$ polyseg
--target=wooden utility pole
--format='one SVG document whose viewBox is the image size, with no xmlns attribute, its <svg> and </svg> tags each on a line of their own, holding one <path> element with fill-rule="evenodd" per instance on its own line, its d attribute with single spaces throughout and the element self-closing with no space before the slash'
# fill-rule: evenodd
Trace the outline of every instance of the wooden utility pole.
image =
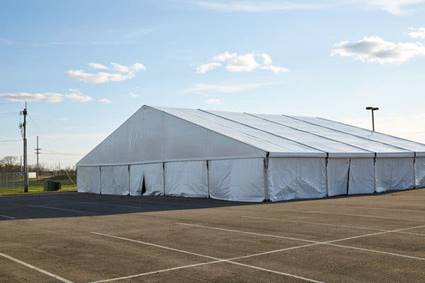
<svg viewBox="0 0 425 283">
<path fill-rule="evenodd" d="M 23 144 L 23 159 L 24 187 L 24 192 L 28 192 L 29 182 L 28 177 L 28 173 L 27 154 L 27 147 L 26 128 L 27 124 L 26 120 L 27 114 L 27 104 L 25 101 L 25 105 L 23 110 L 21 113 L 23 116 L 23 122 L 20 126 L 21 130 L 22 130 Z"/>
</svg>

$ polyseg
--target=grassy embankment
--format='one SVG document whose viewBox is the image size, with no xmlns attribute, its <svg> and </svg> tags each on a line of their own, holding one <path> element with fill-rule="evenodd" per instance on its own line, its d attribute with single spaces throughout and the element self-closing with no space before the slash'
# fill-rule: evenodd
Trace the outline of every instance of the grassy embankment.
<svg viewBox="0 0 425 283">
<path fill-rule="evenodd" d="M 66 176 L 53 176 L 55 177 L 42 178 L 34 180 L 30 180 L 29 188 L 28 193 L 44 193 L 43 182 L 46 180 L 50 180 L 57 181 L 61 183 L 61 190 L 58 192 L 67 192 L 76 191 L 76 187 L 74 177 L 73 182 Z M 17 195 L 25 194 L 22 186 L 18 187 L 4 188 L 0 187 L 0 196 Z"/>
</svg>

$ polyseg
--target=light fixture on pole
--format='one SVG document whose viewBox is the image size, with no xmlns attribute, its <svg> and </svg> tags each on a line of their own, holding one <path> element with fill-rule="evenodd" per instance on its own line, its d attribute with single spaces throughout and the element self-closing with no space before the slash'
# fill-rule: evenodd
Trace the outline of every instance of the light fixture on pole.
<svg viewBox="0 0 425 283">
<path fill-rule="evenodd" d="M 371 111 L 372 121 L 372 130 L 374 133 L 375 129 L 374 113 L 374 111 L 380 110 L 379 109 L 379 107 L 375 107 L 370 106 L 366 107 L 366 110 L 370 110 Z"/>
</svg>

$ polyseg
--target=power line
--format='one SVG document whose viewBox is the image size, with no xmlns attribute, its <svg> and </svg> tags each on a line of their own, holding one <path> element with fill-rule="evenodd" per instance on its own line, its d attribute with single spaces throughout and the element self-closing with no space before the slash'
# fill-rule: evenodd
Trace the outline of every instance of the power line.
<svg viewBox="0 0 425 283">
<path fill-rule="evenodd" d="M 19 111 L 3 111 L 5 112 L 0 112 L 0 115 L 13 114 L 19 114 Z"/>
<path fill-rule="evenodd" d="M 69 153 L 57 152 L 53 152 L 45 151 L 42 153 L 39 154 L 48 155 L 57 155 L 72 156 L 80 156 L 84 154 L 73 153 Z"/>
<path fill-rule="evenodd" d="M 0 140 L 0 142 L 19 142 L 22 140 L 18 139 L 3 139 L 5 140 Z"/>
</svg>

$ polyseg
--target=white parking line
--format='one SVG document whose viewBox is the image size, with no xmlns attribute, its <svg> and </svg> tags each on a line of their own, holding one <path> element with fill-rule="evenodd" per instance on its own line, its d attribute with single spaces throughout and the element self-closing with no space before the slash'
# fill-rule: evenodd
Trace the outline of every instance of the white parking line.
<svg viewBox="0 0 425 283">
<path fill-rule="evenodd" d="M 244 231 L 235 229 L 231 229 L 216 227 L 197 224 L 196 224 L 178 222 L 175 224 L 195 227 L 208 229 L 212 230 L 216 230 L 228 232 L 239 233 L 257 236 L 267 237 L 283 239 L 306 242 L 313 243 L 318 243 L 318 241 L 303 239 L 297 238 L 278 235 L 261 233 L 254 232 L 248 231 Z"/>
<path fill-rule="evenodd" d="M 410 212 L 421 213 L 425 213 L 425 211 L 421 210 L 408 209 L 398 208 L 393 208 L 375 207 L 359 206 L 353 205 L 350 205 L 346 206 L 340 206 L 344 208 L 361 209 L 379 210 L 396 211 Z"/>
<path fill-rule="evenodd" d="M 0 214 L 0 218 L 12 219 L 16 219 L 16 217 L 8 216 L 9 215 Z"/>
<path fill-rule="evenodd" d="M 132 242 L 145 245 L 174 251 L 178 252 L 192 255 L 209 259 L 216 260 L 222 260 L 222 259 L 210 256 L 208 256 L 196 253 L 183 250 L 164 246 L 162 245 L 151 243 L 143 241 L 131 239 L 123 237 L 107 234 L 95 232 L 90 232 L 93 234 L 106 237 L 118 239 L 130 242 Z"/>
<path fill-rule="evenodd" d="M 3 253 L 0 253 L 0 257 L 1 256 L 12 261 L 20 264 L 24 266 L 37 271 L 48 276 L 65 283 L 71 283 L 73 282 L 60 276 L 47 271 L 25 262 L 8 255 Z"/>
<path fill-rule="evenodd" d="M 280 209 L 276 212 L 293 212 L 309 214 L 322 214 L 338 216 L 350 216 L 354 217 L 371 218 L 380 219 L 395 220 L 406 221 L 406 219 L 397 218 L 374 215 L 357 214 L 345 213 L 325 212 L 326 211 L 312 210 L 294 209 L 288 210 L 290 209 Z"/>
<path fill-rule="evenodd" d="M 267 220 L 281 222 L 298 223 L 314 225 L 321 226 L 327 226 L 336 228 L 343 227 L 341 228 L 357 229 L 362 230 L 377 231 L 386 232 L 387 230 L 375 228 L 370 228 L 366 226 L 348 225 L 336 224 L 324 223 L 318 222 L 320 223 L 306 221 L 292 220 L 283 219 L 277 218 L 262 217 L 254 216 L 240 216 L 243 218 L 252 219 Z M 392 232 L 395 233 L 406 234 L 420 236 L 425 236 L 425 234 L 421 233 L 409 232 L 404 231 L 401 231 L 397 232 Z"/>
<path fill-rule="evenodd" d="M 203 263 L 195 264 L 188 265 L 155 271 L 131 275 L 127 276 L 108 279 L 97 281 L 95 282 L 107 282 L 123 280 L 142 276 L 152 274 L 180 269 L 188 268 L 198 266 L 212 264 L 222 262 L 245 267 L 257 270 L 264 271 L 271 273 L 294 278 L 310 282 L 323 283 L 320 281 L 305 277 L 288 273 L 278 271 L 264 268 L 252 265 L 236 262 L 235 260 L 246 258 L 254 256 L 258 256 L 260 253 L 226 259 L 219 258 L 201 254 L 187 251 L 147 242 L 128 238 L 122 237 L 101 233 L 95 232 L 90 232 L 93 234 L 122 240 L 141 244 L 178 252 L 198 256 L 204 258 L 213 259 L 213 261 Z M 262 254 L 286 250 L 298 248 L 296 247 L 287 248 L 261 253 Z M 299 248 L 307 246 L 316 245 L 311 243 L 310 245 L 306 245 L 298 246 Z"/>
<path fill-rule="evenodd" d="M 407 255 L 389 252 L 382 251 L 370 249 L 363 248 L 351 246 L 335 244 L 331 243 L 324 243 L 327 245 L 343 248 L 347 249 L 351 249 L 369 252 L 373 253 L 382 254 L 393 256 L 400 257 L 417 260 L 424 261 L 425 261 L 425 258 L 414 256 Z"/>
<path fill-rule="evenodd" d="M 268 220 L 282 222 L 299 223 L 315 225 L 320 226 L 328 226 L 336 228 L 340 227 L 345 228 L 356 229 L 373 231 L 387 231 L 381 229 L 371 228 L 363 226 L 359 226 L 353 225 L 355 226 L 348 225 L 334 224 L 324 223 L 320 223 L 305 221 L 291 220 L 276 218 L 263 217 L 251 216 L 241 216 L 242 218 L 255 219 L 264 220 Z"/>
<path fill-rule="evenodd" d="M 217 227 L 202 225 L 198 224 L 182 223 L 177 223 L 175 224 L 201 228 L 208 229 L 224 231 L 245 234 L 254 235 L 266 237 L 270 237 L 295 240 L 307 242 L 314 243 L 318 245 L 328 245 L 348 249 L 353 249 L 394 256 L 424 261 L 425 258 L 412 256 L 403 254 L 395 253 L 388 252 L 352 246 L 339 244 L 335 244 L 335 243 L 343 241 L 373 236 L 385 234 L 390 233 L 394 233 L 407 230 L 425 227 L 425 225 L 416 226 L 412 227 L 390 230 L 379 232 L 365 234 L 349 237 L 334 240 L 326 241 L 316 241 L 298 238 L 288 237 L 278 235 L 258 233 L 233 229 L 228 229 Z"/>
<path fill-rule="evenodd" d="M 221 261 L 210 261 L 208 262 L 186 265 L 181 266 L 172 268 L 162 269 L 149 272 L 142 273 L 125 276 L 107 279 L 89 282 L 90 283 L 98 283 L 109 282 L 125 280 L 136 278 L 149 275 L 162 273 L 177 270 L 190 268 L 195 267 L 216 263 Z"/>
</svg>

